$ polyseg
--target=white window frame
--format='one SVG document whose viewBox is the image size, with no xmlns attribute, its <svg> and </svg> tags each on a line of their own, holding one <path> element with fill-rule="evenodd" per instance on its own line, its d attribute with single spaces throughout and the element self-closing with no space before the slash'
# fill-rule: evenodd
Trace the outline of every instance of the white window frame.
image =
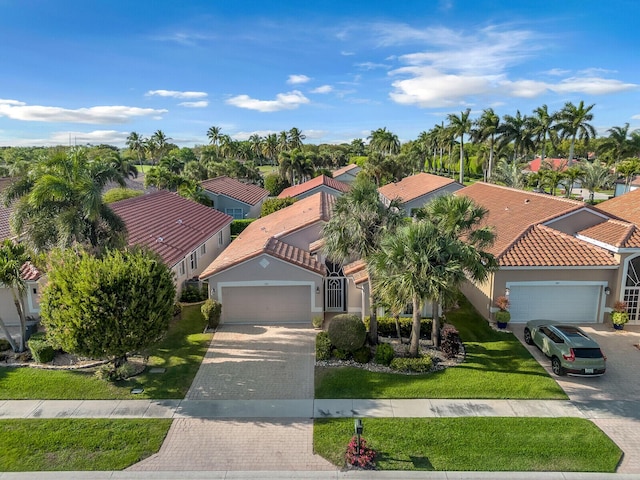
<svg viewBox="0 0 640 480">
<path fill-rule="evenodd" d="M 190 256 L 190 262 L 191 270 L 196 270 L 197 268 L 197 252 L 195 251 L 193 251 Z"/>
<path fill-rule="evenodd" d="M 206 243 L 203 243 L 200 250 L 201 255 L 207 254 L 206 253 Z"/>
<path fill-rule="evenodd" d="M 221 229 L 218 234 L 218 243 L 219 245 L 223 245 L 224 241 L 223 231 Z"/>
<path fill-rule="evenodd" d="M 244 212 L 242 208 L 228 208 L 224 210 L 226 214 L 231 216 L 235 219 L 244 219 Z"/>
</svg>

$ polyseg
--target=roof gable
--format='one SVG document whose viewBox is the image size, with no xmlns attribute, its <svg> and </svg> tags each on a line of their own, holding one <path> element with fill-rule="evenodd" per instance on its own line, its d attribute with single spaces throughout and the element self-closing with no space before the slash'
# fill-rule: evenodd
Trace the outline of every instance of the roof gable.
<svg viewBox="0 0 640 480">
<path fill-rule="evenodd" d="M 610 219 L 591 227 L 578 232 L 578 236 L 588 238 L 600 243 L 618 248 L 640 248 L 640 233 L 637 227 L 633 224 L 614 219 Z"/>
<path fill-rule="evenodd" d="M 358 165 L 354 164 L 350 164 L 343 167 L 337 169 L 332 172 L 333 178 L 335 178 L 341 175 L 345 174 L 349 174 L 353 176 L 356 176 L 357 174 L 361 169 Z"/>
<path fill-rule="evenodd" d="M 287 244 L 281 239 L 294 232 L 319 222 L 325 222 L 329 220 L 335 197 L 325 192 L 321 192 L 306 198 L 302 199 L 287 207 L 252 222 L 202 273 L 199 278 L 205 278 L 225 270 L 257 256 L 263 253 L 267 253 L 295 265 L 317 272 L 324 271 L 324 265 L 320 264 L 305 251 Z"/>
<path fill-rule="evenodd" d="M 640 188 L 621 195 L 610 199 L 598 204 L 596 208 L 599 210 L 631 222 L 640 227 Z"/>
<path fill-rule="evenodd" d="M 458 183 L 451 179 L 422 172 L 405 178 L 399 182 L 391 183 L 378 188 L 379 193 L 388 199 L 400 198 L 401 202 L 405 203 L 418 198 L 422 196 L 438 190 L 446 186 Z"/>
<path fill-rule="evenodd" d="M 224 176 L 206 180 L 201 182 L 202 188 L 215 194 L 224 195 L 249 205 L 255 205 L 268 196 L 268 191 L 256 185 L 244 183 L 232 178 Z"/>
<path fill-rule="evenodd" d="M 292 186 L 287 188 L 281 192 L 278 198 L 295 197 L 319 187 L 324 186 L 328 187 L 340 193 L 345 193 L 350 190 L 350 186 L 347 184 L 324 175 L 320 175 L 304 183 Z"/>
<path fill-rule="evenodd" d="M 166 265 L 173 266 L 207 240 L 232 222 L 233 217 L 168 191 L 161 190 L 157 192 L 113 203 L 109 206 L 125 223 L 128 233 L 128 245 L 143 245 L 160 255 Z"/>
</svg>

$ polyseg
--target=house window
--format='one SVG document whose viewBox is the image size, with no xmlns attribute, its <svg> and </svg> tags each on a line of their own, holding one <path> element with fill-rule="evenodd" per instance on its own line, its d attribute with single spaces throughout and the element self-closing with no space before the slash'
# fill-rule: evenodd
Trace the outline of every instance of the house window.
<svg viewBox="0 0 640 480">
<path fill-rule="evenodd" d="M 180 262 L 179 271 L 181 276 L 185 274 L 185 264 L 184 260 Z"/>
<path fill-rule="evenodd" d="M 225 210 L 225 213 L 231 216 L 235 219 L 243 219 L 244 217 L 244 213 L 242 208 L 229 208 Z"/>
<path fill-rule="evenodd" d="M 207 254 L 206 253 L 206 244 L 203 244 L 201 247 L 201 255 Z"/>
<path fill-rule="evenodd" d="M 223 237 L 223 231 L 220 231 L 218 234 L 218 243 L 219 245 L 223 245 L 224 240 Z"/>
<path fill-rule="evenodd" d="M 197 254 L 195 251 L 191 253 L 190 258 L 190 264 L 191 270 L 193 270 L 197 269 Z"/>
</svg>

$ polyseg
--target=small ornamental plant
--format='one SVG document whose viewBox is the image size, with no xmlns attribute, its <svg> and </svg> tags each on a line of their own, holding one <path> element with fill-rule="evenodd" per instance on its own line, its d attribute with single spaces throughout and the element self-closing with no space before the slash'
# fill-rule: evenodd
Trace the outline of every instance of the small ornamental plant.
<svg viewBox="0 0 640 480">
<path fill-rule="evenodd" d="M 627 305 L 624 301 L 616 301 L 613 307 L 613 310 L 611 314 L 611 319 L 613 324 L 618 325 L 623 325 L 628 322 L 628 318 Z"/>
<path fill-rule="evenodd" d="M 508 309 L 510 305 L 509 297 L 504 296 L 500 296 L 495 300 L 495 304 L 500 310 L 495 314 L 495 318 L 498 323 L 507 323 L 510 321 L 511 315 Z"/>
<path fill-rule="evenodd" d="M 358 436 L 353 436 L 347 448 L 345 459 L 347 464 L 358 468 L 370 470 L 375 469 L 375 464 L 374 460 L 376 455 L 376 451 L 368 447 L 365 439 L 360 436 L 359 454 L 358 451 Z"/>
</svg>

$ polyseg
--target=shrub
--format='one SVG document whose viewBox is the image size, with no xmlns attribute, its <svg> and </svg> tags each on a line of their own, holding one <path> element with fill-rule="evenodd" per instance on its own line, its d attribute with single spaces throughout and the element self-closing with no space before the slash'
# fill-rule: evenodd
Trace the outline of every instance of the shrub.
<svg viewBox="0 0 640 480">
<path fill-rule="evenodd" d="M 375 469 L 375 464 L 374 462 L 376 451 L 368 447 L 365 439 L 360 436 L 360 448 L 358 454 L 358 437 L 354 435 L 348 445 L 345 457 L 347 464 L 359 467 L 365 469 Z"/>
<path fill-rule="evenodd" d="M 96 370 L 95 375 L 98 379 L 109 381 L 114 381 L 125 380 L 131 377 L 135 374 L 135 368 L 130 362 L 125 362 L 116 368 L 113 363 L 109 363 L 102 365 Z"/>
<path fill-rule="evenodd" d="M 321 315 L 317 315 L 313 317 L 312 322 L 313 327 L 318 329 L 322 328 L 322 326 L 324 322 L 324 317 Z"/>
<path fill-rule="evenodd" d="M 287 197 L 283 198 L 274 198 L 266 199 L 263 204 L 261 210 L 261 217 L 264 217 L 274 212 L 284 208 L 293 204 L 297 200 L 294 198 Z"/>
<path fill-rule="evenodd" d="M 109 190 L 103 194 L 103 201 L 108 204 L 122 200 L 133 198 L 140 196 L 144 194 L 144 192 L 127 188 L 114 188 Z"/>
<path fill-rule="evenodd" d="M 249 226 L 256 219 L 236 219 L 231 222 L 230 228 L 230 232 L 231 236 L 237 236 Z"/>
<path fill-rule="evenodd" d="M 364 324 L 358 316 L 351 314 L 342 314 L 334 317 L 331 321 L 329 325 L 328 331 L 331 342 L 336 348 L 350 352 L 354 352 L 364 345 L 366 338 L 366 328 Z"/>
<path fill-rule="evenodd" d="M 377 317 L 378 327 L 378 333 L 380 336 L 387 337 L 396 338 L 397 334 L 395 320 L 393 317 L 385 316 Z M 410 337 L 412 326 L 412 317 L 400 317 L 399 320 L 402 337 Z M 421 318 L 420 337 L 430 337 L 431 333 L 431 329 L 432 319 L 428 318 Z M 370 319 L 371 318 L 367 316 L 365 319 L 365 325 L 368 330 Z"/>
<path fill-rule="evenodd" d="M 327 332 L 323 331 L 317 334 L 316 339 L 316 361 L 325 361 L 330 359 L 331 357 L 332 346 Z"/>
<path fill-rule="evenodd" d="M 220 321 L 222 309 L 222 304 L 212 299 L 207 299 L 201 307 L 201 312 L 204 318 L 208 323 L 208 327 L 214 329 L 218 327 Z"/>
<path fill-rule="evenodd" d="M 173 316 L 176 317 L 180 316 L 182 312 L 182 307 L 180 303 L 176 302 L 173 307 Z"/>
<path fill-rule="evenodd" d="M 369 362 L 371 358 L 371 351 L 369 347 L 365 345 L 359 349 L 354 352 L 353 353 L 353 358 L 355 362 L 359 363 L 364 364 Z"/>
<path fill-rule="evenodd" d="M 388 366 L 390 365 L 395 356 L 395 352 L 393 347 L 389 344 L 385 343 L 381 343 L 377 346 L 374 359 L 376 363 L 383 365 Z"/>
<path fill-rule="evenodd" d="M 403 358 L 397 357 L 392 360 L 390 365 L 392 369 L 402 372 L 413 373 L 425 373 L 430 371 L 433 365 L 432 357 L 426 356 L 415 358 Z"/>
<path fill-rule="evenodd" d="M 207 293 L 205 288 L 203 293 L 203 290 L 201 287 L 194 285 L 188 285 L 181 291 L 180 301 L 186 303 L 193 303 L 202 301 L 207 298 Z"/>
<path fill-rule="evenodd" d="M 5 351 L 11 349 L 11 345 L 7 339 L 1 338 L 0 341 L 0 351 Z"/>
<path fill-rule="evenodd" d="M 43 337 L 39 336 L 32 336 L 28 342 L 28 346 L 32 356 L 34 360 L 38 363 L 47 363 L 52 361 L 55 355 L 55 350 Z"/>
<path fill-rule="evenodd" d="M 264 187 L 269 193 L 271 197 L 276 197 L 286 188 L 290 186 L 289 182 L 280 175 L 276 173 L 272 173 L 265 176 L 264 181 Z"/>
<path fill-rule="evenodd" d="M 450 325 L 447 325 L 442 328 L 441 333 L 441 349 L 447 358 L 453 358 L 459 353 L 461 345 L 461 340 L 458 332 L 456 328 Z"/>
<path fill-rule="evenodd" d="M 496 322 L 503 323 L 507 323 L 510 321 L 511 315 L 509 311 L 503 310 L 499 310 L 499 311 L 495 313 L 495 316 Z"/>
<path fill-rule="evenodd" d="M 338 360 L 348 360 L 349 358 L 349 352 L 346 351 L 341 349 L 335 348 L 333 348 L 331 353 L 332 357 Z"/>
</svg>

